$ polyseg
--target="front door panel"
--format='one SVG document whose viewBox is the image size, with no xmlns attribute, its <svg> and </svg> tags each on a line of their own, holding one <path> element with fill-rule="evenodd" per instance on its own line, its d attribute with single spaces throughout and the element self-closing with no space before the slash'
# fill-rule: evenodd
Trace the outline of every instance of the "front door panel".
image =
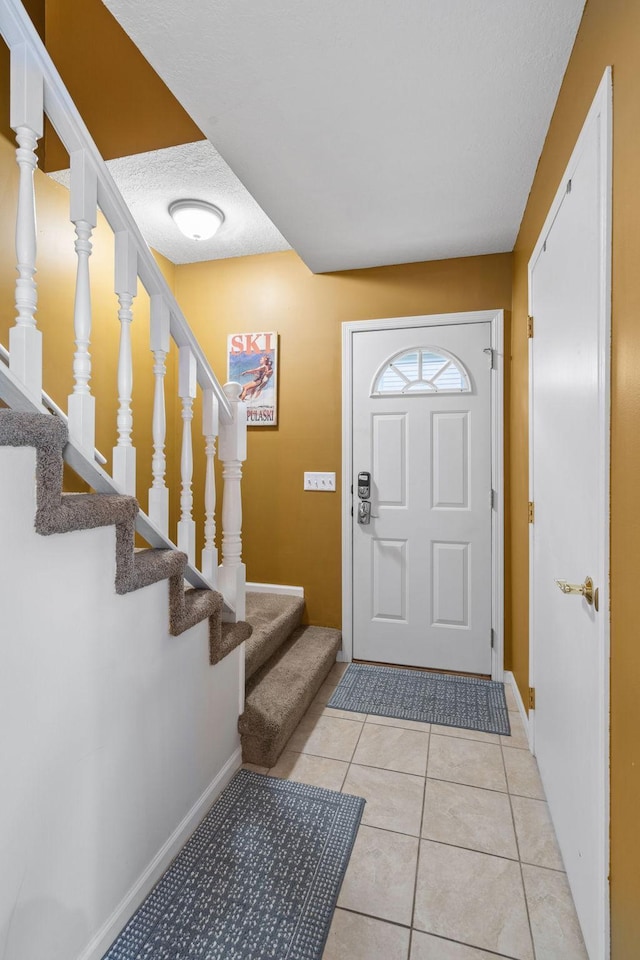
<svg viewBox="0 0 640 960">
<path fill-rule="evenodd" d="M 487 674 L 491 673 L 491 468 L 490 323 L 477 323 L 363 332 L 354 334 L 353 371 L 353 443 L 354 489 L 357 494 L 357 473 L 371 472 L 370 523 L 358 523 L 358 497 L 354 495 L 354 657 L 374 661 Z M 388 368 L 387 361 L 404 353 L 409 356 Z M 464 384 L 456 370 L 465 370 Z M 380 383 L 392 389 L 387 395 Z"/>
</svg>

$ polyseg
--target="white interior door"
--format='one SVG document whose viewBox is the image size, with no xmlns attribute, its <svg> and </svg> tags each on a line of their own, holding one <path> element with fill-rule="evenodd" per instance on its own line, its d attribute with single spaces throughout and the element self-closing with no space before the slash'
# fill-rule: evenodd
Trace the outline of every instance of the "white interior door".
<svg viewBox="0 0 640 960">
<path fill-rule="evenodd" d="M 532 675 L 536 693 L 534 714 L 535 751 L 589 955 L 592 960 L 608 957 L 607 808 L 608 565 L 607 560 L 608 470 L 608 199 L 607 90 L 586 124 L 546 228 L 530 265 L 530 302 L 533 319 L 531 350 L 531 472 L 534 521 L 532 528 L 531 608 Z M 581 585 L 590 576 L 599 592 L 599 611 L 581 595 L 562 592 L 556 580 Z"/>
<path fill-rule="evenodd" d="M 484 674 L 491 673 L 492 574 L 491 563 L 491 324 L 487 322 L 363 331 L 353 334 L 352 371 L 352 454 L 354 494 L 353 539 L 353 652 L 357 659 Z M 359 522 L 358 473 L 371 475 L 370 523 Z"/>
</svg>

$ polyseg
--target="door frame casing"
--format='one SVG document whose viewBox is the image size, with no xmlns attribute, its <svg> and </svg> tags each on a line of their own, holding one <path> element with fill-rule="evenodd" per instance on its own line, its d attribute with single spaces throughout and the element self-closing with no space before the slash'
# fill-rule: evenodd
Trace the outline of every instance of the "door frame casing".
<svg viewBox="0 0 640 960">
<path fill-rule="evenodd" d="M 353 337 L 356 332 L 374 332 L 395 329 L 476 323 L 491 323 L 492 370 L 491 381 L 491 452 L 492 494 L 491 523 L 492 590 L 492 680 L 502 681 L 504 677 L 504 345 L 504 310 L 490 310 L 379 319 L 347 322 L 342 324 L 342 524 L 342 648 L 339 659 L 348 662 L 353 659 L 353 566 L 352 485 L 353 470 L 352 449 L 353 409 L 352 384 Z"/>
<path fill-rule="evenodd" d="M 601 721 L 601 740 L 598 759 L 600 779 L 599 799 L 602 829 L 599 839 L 602 868 L 600 877 L 603 907 L 601 957 L 605 960 L 610 956 L 609 873 L 610 774 L 609 769 L 610 700 L 609 683 L 610 661 L 610 618 L 609 595 L 610 560 L 610 458 L 611 374 L 612 152 L 612 68 L 607 67 L 593 100 L 528 264 L 528 314 L 534 317 L 534 338 L 529 341 L 528 373 L 529 435 L 529 500 L 535 503 L 533 449 L 533 415 L 535 318 L 533 302 L 533 272 L 567 192 L 567 184 L 573 175 L 581 156 L 589 129 L 594 122 L 600 122 L 600 208 L 602 212 L 600 242 L 599 354 L 598 365 L 599 399 L 597 463 L 600 469 L 600 500 L 594 521 L 599 529 L 601 568 L 593 574 L 601 594 L 599 619 L 600 683 L 600 699 L 597 705 Z M 529 525 L 529 669 L 530 685 L 535 688 L 535 644 L 534 555 L 535 523 Z M 535 754 L 535 709 L 529 709 L 528 733 L 530 749 Z"/>
</svg>

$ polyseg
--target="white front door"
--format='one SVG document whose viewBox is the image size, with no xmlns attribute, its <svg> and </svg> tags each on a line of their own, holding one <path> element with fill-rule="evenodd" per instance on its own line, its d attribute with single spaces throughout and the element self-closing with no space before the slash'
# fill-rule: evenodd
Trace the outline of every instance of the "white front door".
<svg viewBox="0 0 640 960">
<path fill-rule="evenodd" d="M 491 674 L 492 576 L 491 553 L 491 323 L 479 322 L 354 332 L 352 354 L 352 452 L 354 495 L 353 538 L 353 654 L 357 659 L 481 674 Z M 370 474 L 371 497 L 358 497 L 358 475 Z M 362 523 L 362 509 L 371 512 L 370 523 Z"/>
<path fill-rule="evenodd" d="M 532 528 L 531 607 L 532 679 L 535 688 L 534 747 L 590 960 L 603 960 L 608 954 L 607 927 L 607 785 L 608 583 L 607 550 L 608 485 L 608 281 L 607 105 L 610 89 L 606 83 L 598 101 L 601 107 L 592 111 L 530 265 L 530 304 L 533 320 L 531 347 L 531 497 L 535 505 Z M 589 576 L 598 592 L 598 606 L 576 593 L 562 592 L 557 580 L 580 586 Z"/>
</svg>

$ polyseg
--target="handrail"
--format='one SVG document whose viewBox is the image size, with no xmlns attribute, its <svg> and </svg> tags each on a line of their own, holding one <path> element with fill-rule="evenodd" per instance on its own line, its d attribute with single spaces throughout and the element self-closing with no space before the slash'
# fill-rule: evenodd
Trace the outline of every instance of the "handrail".
<svg viewBox="0 0 640 960">
<path fill-rule="evenodd" d="M 97 493 L 119 493 L 112 479 L 97 462 L 89 460 L 73 440 L 69 439 L 63 453 L 65 462 Z M 28 395 L 19 381 L 4 364 L 0 364 L 0 399 L 6 402 L 12 409 L 23 412 L 47 414 L 48 410 L 42 401 Z M 141 509 L 136 518 L 136 530 L 151 547 L 163 549 L 175 549 L 175 544 L 155 526 L 150 518 Z M 205 576 L 193 563 L 188 562 L 184 572 L 184 578 L 192 586 L 198 589 L 211 589 L 213 585 L 210 577 Z M 226 597 L 223 609 L 223 618 L 227 618 L 230 612 L 235 612 L 236 607 L 235 598 Z"/>
<path fill-rule="evenodd" d="M 114 232 L 126 230 L 134 239 L 138 256 L 138 275 L 149 296 L 160 294 L 168 305 L 170 314 L 170 332 L 178 347 L 189 347 L 196 360 L 197 380 L 201 388 L 213 391 L 218 401 L 220 420 L 224 423 L 232 423 L 231 406 L 168 285 L 150 249 L 115 184 L 97 147 L 68 92 L 52 60 L 20 0 L 3 0 L 0 4 L 0 32 L 10 48 L 27 42 L 44 79 L 44 99 L 45 111 L 69 153 L 83 151 L 94 169 L 98 179 L 98 200 L 100 208 Z"/>
<path fill-rule="evenodd" d="M 134 371 L 130 333 L 139 281 L 150 298 L 150 344 L 154 374 L 152 484 L 148 491 L 148 513 L 139 510 L 135 526 L 151 547 L 174 548 L 170 535 L 169 489 L 166 482 L 166 453 L 165 362 L 172 338 L 179 354 L 177 394 L 181 405 L 182 436 L 180 460 L 180 517 L 177 524 L 177 545 L 189 558 L 184 578 L 195 587 L 220 589 L 224 599 L 223 616 L 235 620 L 245 617 L 246 569 L 242 559 L 242 521 L 241 480 L 246 451 L 246 409 L 238 382 L 221 387 L 56 69 L 20 0 L 0 0 L 0 31 L 11 50 L 11 125 L 17 136 L 16 158 L 19 169 L 16 223 L 16 321 L 10 332 L 9 350 L 0 355 L 9 359 L 8 368 L 0 361 L 0 398 L 16 409 L 45 413 L 50 408 L 69 423 L 69 439 L 63 454 L 67 464 L 98 493 L 139 494 L 133 428 L 132 392 Z M 34 172 L 37 168 L 36 144 L 41 136 L 44 110 L 71 156 L 70 220 L 75 225 L 76 291 L 73 316 L 75 351 L 73 355 L 73 392 L 69 395 L 67 416 L 42 390 L 42 334 L 37 325 L 37 239 Z M 117 443 L 113 448 L 111 476 L 95 461 L 103 460 L 95 451 L 96 401 L 89 386 L 92 370 L 90 347 L 92 322 L 90 258 L 98 205 L 114 234 L 114 290 L 118 300 L 117 319 L 119 325 Z M 202 395 L 202 434 L 205 445 L 205 538 L 200 570 L 196 565 L 196 522 L 193 515 L 193 405 L 199 385 Z M 216 543 L 214 462 L 217 438 L 223 478 L 221 564 Z"/>
</svg>

